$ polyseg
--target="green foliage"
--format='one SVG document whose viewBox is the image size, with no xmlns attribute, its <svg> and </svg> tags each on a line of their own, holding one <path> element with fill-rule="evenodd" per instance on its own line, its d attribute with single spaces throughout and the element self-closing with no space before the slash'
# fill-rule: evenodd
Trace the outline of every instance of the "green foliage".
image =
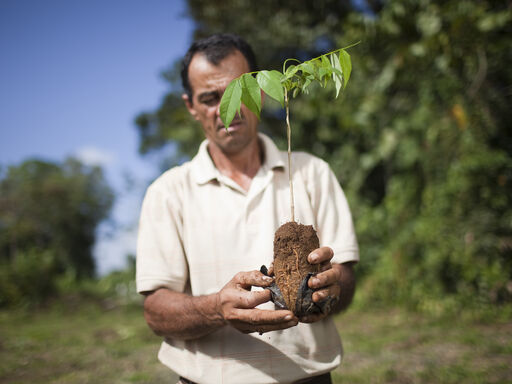
<svg viewBox="0 0 512 384">
<path fill-rule="evenodd" d="M 106 275 L 98 278 L 85 279 L 78 281 L 68 274 L 61 276 L 57 281 L 57 286 L 58 296 L 65 301 L 72 299 L 78 301 L 85 301 L 98 302 L 109 307 L 114 307 L 122 305 L 140 305 L 142 301 L 142 296 L 136 292 L 135 275 L 135 257 L 130 255 L 128 259 L 129 266 L 126 269 L 113 271 Z"/>
<path fill-rule="evenodd" d="M 489 3 L 427 1 L 423 2 L 390 2 L 373 22 L 356 16 L 347 32 L 358 36 L 365 29 L 371 31 L 352 59 L 359 64 L 349 91 L 340 111 L 327 111 L 327 117 L 341 121 L 336 116 L 351 115 L 337 131 L 345 135 L 346 144 L 330 135 L 328 140 L 337 146 L 331 163 L 344 183 L 355 211 L 357 229 L 362 249 L 362 272 L 368 275 L 363 293 L 369 303 L 376 300 L 405 302 L 428 311 L 442 301 L 452 307 L 457 296 L 459 306 L 473 301 L 499 303 L 511 300 L 512 262 L 510 240 L 512 232 L 511 191 L 512 178 L 511 137 L 508 129 L 510 97 L 503 85 L 512 83 L 512 70 L 503 64 L 511 59 L 505 36 L 511 30 L 500 23 L 491 33 L 478 27 L 480 19 L 486 19 L 493 13 L 511 15 L 510 11 Z"/>
<path fill-rule="evenodd" d="M 240 113 L 241 102 L 242 92 L 241 82 L 238 80 L 232 82 L 227 86 L 223 96 L 223 101 L 220 106 L 220 113 L 223 118 L 229 124 L 225 126 L 228 127 L 237 112 Z M 246 89 L 246 95 L 248 92 L 247 87 Z M 259 108 L 254 106 L 256 110 Z"/>
<path fill-rule="evenodd" d="M 261 108 L 261 97 L 260 86 L 258 82 L 254 77 L 249 74 L 244 74 L 241 78 L 240 82 L 242 89 L 242 93 L 241 100 L 249 109 L 255 113 L 258 118 L 260 118 Z"/>
<path fill-rule="evenodd" d="M 30 250 L 19 252 L 15 258 L 10 262 L 3 260 L 0 261 L 0 307 L 5 306 L 35 304 L 41 303 L 45 299 L 56 292 L 55 281 L 58 275 L 58 271 L 55 257 L 51 250 L 44 250 L 30 249 Z"/>
<path fill-rule="evenodd" d="M 349 2 L 329 1 L 284 1 L 278 5 L 270 1 L 227 0 L 219 3 L 202 0 L 189 0 L 189 13 L 197 23 L 196 37 L 227 30 L 244 36 L 255 48 L 261 67 L 278 70 L 285 57 L 296 57 L 303 61 L 353 41 L 362 41 L 350 54 L 355 70 L 350 75 L 351 84 L 342 95 L 343 102 L 332 102 L 332 89 L 312 85 L 310 91 L 315 97 L 299 97 L 290 105 L 294 149 L 312 152 L 329 162 L 347 194 L 353 213 L 361 251 L 361 261 L 358 266 L 360 301 L 372 304 L 391 301 L 434 312 L 471 303 L 503 303 L 512 300 L 512 140 L 511 120 L 512 51 L 510 47 L 512 12 L 507 2 L 458 0 L 370 1 L 371 12 L 363 13 L 352 10 Z M 142 137 L 141 144 L 149 151 L 151 136 L 176 141 L 183 154 L 195 154 L 201 132 L 191 122 L 175 124 L 175 134 L 169 121 L 160 116 L 153 126 L 156 134 Z M 270 108 L 262 110 L 261 130 L 271 135 L 283 149 L 286 140 L 280 115 Z M 185 139 L 180 130 L 186 131 L 193 139 Z M 285 70 L 291 73 L 296 69 L 290 64 Z M 152 116 L 164 113 L 161 107 Z"/>
<path fill-rule="evenodd" d="M 331 79 L 336 85 L 336 98 L 341 88 L 345 88 L 349 79 L 352 67 L 350 57 L 344 47 L 318 57 L 286 68 L 286 63 L 295 59 L 287 59 L 283 65 L 283 72 L 263 70 L 245 74 L 233 80 L 228 84 L 220 102 L 220 117 L 227 130 L 237 111 L 239 114 L 242 101 L 259 119 L 261 110 L 261 90 L 269 96 L 279 102 L 284 109 L 285 105 L 285 94 L 292 91 L 292 96 L 296 97 L 299 93 L 308 93 L 308 87 L 316 81 L 325 87 Z M 256 78 L 252 77 L 255 73 Z"/>
<path fill-rule="evenodd" d="M 94 260 L 92 254 L 97 225 L 107 217 L 113 202 L 113 193 L 104 178 L 101 169 L 97 167 L 87 167 L 73 159 L 69 159 L 62 164 L 57 164 L 35 160 L 28 160 L 18 166 L 10 166 L 0 180 L 0 256 L 1 274 L 0 305 L 22 303 L 26 301 L 39 301 L 55 292 L 55 278 L 66 273 L 74 278 L 91 277 L 94 273 Z"/>
<path fill-rule="evenodd" d="M 276 100 L 284 107 L 284 90 L 281 82 L 283 75 L 279 72 L 275 70 L 271 71 L 263 70 L 257 74 L 256 79 L 259 86 L 263 91 L 271 97 Z"/>
</svg>

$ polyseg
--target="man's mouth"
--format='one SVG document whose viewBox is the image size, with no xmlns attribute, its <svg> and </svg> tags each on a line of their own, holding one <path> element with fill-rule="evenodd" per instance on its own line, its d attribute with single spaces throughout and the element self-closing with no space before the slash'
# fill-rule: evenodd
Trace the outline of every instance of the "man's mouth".
<svg viewBox="0 0 512 384">
<path fill-rule="evenodd" d="M 228 126 L 228 131 L 236 129 L 236 128 L 242 124 L 242 120 L 231 121 L 229 128 Z M 220 125 L 218 129 L 219 130 L 224 130 L 225 128 L 225 126 L 224 125 Z"/>
</svg>

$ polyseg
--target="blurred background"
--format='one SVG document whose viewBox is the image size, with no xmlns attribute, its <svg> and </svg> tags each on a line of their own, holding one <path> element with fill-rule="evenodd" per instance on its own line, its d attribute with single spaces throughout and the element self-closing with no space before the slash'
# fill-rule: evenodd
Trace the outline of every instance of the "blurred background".
<svg viewBox="0 0 512 384">
<path fill-rule="evenodd" d="M 315 154 L 328 161 L 345 191 L 353 212 L 361 253 L 355 302 L 347 312 L 335 317 L 347 354 L 343 364 L 334 373 L 335 383 L 511 382 L 512 378 L 512 54 L 512 1 L 454 0 L 251 1 L 247 0 L 70 1 L 0 0 L 0 336 L 0 383 L 172 382 L 173 375 L 155 360 L 159 341 L 145 326 L 134 284 L 134 259 L 138 214 L 146 186 L 164 170 L 187 160 L 195 153 L 203 135 L 182 104 L 179 74 L 180 59 L 194 39 L 216 32 L 237 32 L 253 45 L 261 69 L 280 69 L 285 58 L 304 60 L 361 41 L 349 50 L 354 68 L 346 92 L 336 101 L 334 88 L 315 88 L 291 102 L 292 147 Z M 263 112 L 261 130 L 274 138 L 281 148 L 285 148 L 284 112 L 270 101 Z"/>
</svg>

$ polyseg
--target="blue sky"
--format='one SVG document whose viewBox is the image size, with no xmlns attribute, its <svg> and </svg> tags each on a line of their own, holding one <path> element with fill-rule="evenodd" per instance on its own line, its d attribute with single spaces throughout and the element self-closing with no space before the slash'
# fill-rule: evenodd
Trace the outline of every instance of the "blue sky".
<svg viewBox="0 0 512 384">
<path fill-rule="evenodd" d="M 122 226 L 111 236 L 102 235 L 95 249 L 99 273 L 104 273 L 124 266 L 126 253 L 134 252 L 137 217 L 142 194 L 149 180 L 155 177 L 158 170 L 157 165 L 137 154 L 138 137 L 134 124 L 134 117 L 142 111 L 155 109 L 168 88 L 160 73 L 183 55 L 191 42 L 193 25 L 185 16 L 184 0 L 111 0 L 107 1 L 37 0 L 0 0 L 0 166 L 18 164 L 28 158 L 36 157 L 58 162 L 69 156 L 75 156 L 87 163 L 103 165 L 109 181 L 119 194 L 112 218 Z M 131 190 L 126 189 L 126 174 L 136 181 Z"/>
</svg>

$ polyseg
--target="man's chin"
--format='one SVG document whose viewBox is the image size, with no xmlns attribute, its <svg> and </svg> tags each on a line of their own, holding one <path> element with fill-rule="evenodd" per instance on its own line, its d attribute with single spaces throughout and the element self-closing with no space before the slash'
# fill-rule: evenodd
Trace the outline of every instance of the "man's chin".
<svg viewBox="0 0 512 384">
<path fill-rule="evenodd" d="M 227 133 L 224 127 L 218 132 L 215 138 L 212 138 L 209 140 L 214 142 L 213 144 L 219 148 L 223 152 L 227 154 L 234 154 L 246 149 L 245 148 L 252 142 L 252 136 L 246 134 L 243 129 L 230 129 L 233 127 L 230 126 Z"/>
</svg>

